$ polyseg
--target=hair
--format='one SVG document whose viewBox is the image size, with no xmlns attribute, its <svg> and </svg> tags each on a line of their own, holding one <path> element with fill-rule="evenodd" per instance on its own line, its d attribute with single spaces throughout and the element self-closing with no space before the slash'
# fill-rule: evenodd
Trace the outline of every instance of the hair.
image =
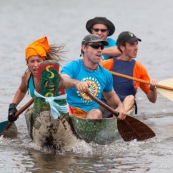
<svg viewBox="0 0 173 173">
<path fill-rule="evenodd" d="M 122 49 L 121 51 L 120 46 L 125 46 L 126 44 L 124 41 L 123 43 L 119 43 L 117 46 L 117 48 L 118 48 L 121 53 L 122 51 Z"/>
<path fill-rule="evenodd" d="M 58 45 L 53 44 L 51 45 L 50 46 L 50 50 L 47 54 L 46 60 L 51 60 L 62 61 L 63 57 L 64 59 L 64 53 L 67 52 L 63 50 L 65 46 L 64 44 Z"/>
<path fill-rule="evenodd" d="M 84 41 L 82 41 L 82 46 L 86 46 L 84 47 L 88 46 L 88 42 Z M 84 52 L 81 47 L 81 51 L 80 58 L 83 54 L 84 56 Z"/>
</svg>

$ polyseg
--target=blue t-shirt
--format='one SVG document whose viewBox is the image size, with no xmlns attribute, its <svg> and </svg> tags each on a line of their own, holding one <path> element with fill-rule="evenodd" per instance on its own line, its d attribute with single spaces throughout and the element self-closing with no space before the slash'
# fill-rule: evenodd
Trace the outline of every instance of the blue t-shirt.
<svg viewBox="0 0 173 173">
<path fill-rule="evenodd" d="M 76 79 L 82 81 L 88 82 L 88 83 L 90 90 L 91 93 L 100 100 L 101 98 L 102 92 L 108 92 L 112 91 L 113 87 L 113 79 L 111 73 L 107 70 L 101 66 L 99 64 L 97 70 L 93 71 L 84 66 L 83 61 L 84 60 L 75 60 L 73 61 L 68 63 L 62 68 L 61 73 L 61 74 L 65 74 L 69 75 L 72 79 Z M 73 88 L 66 89 L 67 95 L 67 100 L 68 104 L 72 106 L 77 107 L 87 112 L 95 108 L 99 108 L 99 106 L 96 102 L 92 100 L 85 94 L 79 93 L 79 91 L 77 91 L 75 87 L 71 87 Z"/>
<path fill-rule="evenodd" d="M 109 48 L 110 47 L 117 46 L 116 41 L 111 38 L 107 38 L 108 46 L 104 46 L 104 48 Z M 102 55 L 102 59 L 105 60 L 109 59 L 110 57 L 110 56 L 103 54 Z"/>
</svg>

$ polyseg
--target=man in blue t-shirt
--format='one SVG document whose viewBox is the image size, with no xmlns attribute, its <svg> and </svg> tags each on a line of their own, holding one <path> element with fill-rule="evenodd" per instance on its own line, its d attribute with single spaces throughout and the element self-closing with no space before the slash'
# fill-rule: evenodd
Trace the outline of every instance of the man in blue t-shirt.
<svg viewBox="0 0 173 173">
<path fill-rule="evenodd" d="M 102 53 L 102 60 L 106 60 L 113 56 L 118 56 L 122 53 L 117 49 L 116 42 L 114 39 L 107 37 L 110 36 L 114 33 L 115 30 L 115 26 L 114 25 L 111 21 L 104 17 L 95 17 L 95 18 L 88 20 L 86 24 L 86 28 L 90 34 L 95 34 L 101 37 L 101 39 L 107 41 L 108 43 L 108 45 L 105 45 Z"/>
<path fill-rule="evenodd" d="M 102 118 L 102 113 L 99 109 L 99 105 L 94 101 L 90 99 L 90 97 L 84 92 L 89 92 L 99 99 L 101 99 L 101 95 L 103 94 L 107 101 L 109 105 L 115 109 L 119 112 L 118 119 L 124 119 L 126 115 L 124 113 L 124 108 L 119 98 L 115 92 L 113 88 L 113 79 L 111 73 L 107 70 L 101 66 L 99 64 L 102 54 L 103 46 L 108 44 L 107 41 L 103 41 L 99 36 L 94 34 L 90 34 L 85 37 L 82 42 L 81 51 L 83 55 L 83 59 L 79 59 L 68 63 L 62 68 L 61 73 L 62 78 L 63 78 L 66 89 L 67 95 L 67 103 L 71 106 L 73 114 L 81 118 Z"/>
</svg>

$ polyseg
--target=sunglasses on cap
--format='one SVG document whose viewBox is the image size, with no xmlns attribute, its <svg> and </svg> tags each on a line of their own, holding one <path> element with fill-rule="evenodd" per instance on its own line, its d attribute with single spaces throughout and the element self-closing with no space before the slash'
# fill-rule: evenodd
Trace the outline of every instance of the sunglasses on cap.
<svg viewBox="0 0 173 173">
<path fill-rule="evenodd" d="M 107 31 L 109 29 L 102 29 L 96 28 L 92 28 L 92 30 L 96 31 L 94 32 L 99 32 L 99 31 L 103 32 L 103 33 Z"/>
<path fill-rule="evenodd" d="M 104 45 L 102 44 L 95 43 L 93 44 L 88 44 L 88 46 L 90 46 L 95 49 L 97 49 L 101 48 L 102 51 L 104 49 Z"/>
</svg>

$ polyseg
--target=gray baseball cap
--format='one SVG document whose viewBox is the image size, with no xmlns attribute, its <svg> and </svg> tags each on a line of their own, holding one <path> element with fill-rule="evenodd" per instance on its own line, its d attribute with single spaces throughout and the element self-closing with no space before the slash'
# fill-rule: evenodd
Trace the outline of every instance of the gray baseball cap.
<svg viewBox="0 0 173 173">
<path fill-rule="evenodd" d="M 104 46 L 105 44 L 107 47 L 108 43 L 108 42 L 101 39 L 98 35 L 94 34 L 90 34 L 86 36 L 85 36 L 83 40 L 82 41 L 82 45 L 86 45 L 88 43 L 95 43 L 102 42 Z"/>
</svg>

